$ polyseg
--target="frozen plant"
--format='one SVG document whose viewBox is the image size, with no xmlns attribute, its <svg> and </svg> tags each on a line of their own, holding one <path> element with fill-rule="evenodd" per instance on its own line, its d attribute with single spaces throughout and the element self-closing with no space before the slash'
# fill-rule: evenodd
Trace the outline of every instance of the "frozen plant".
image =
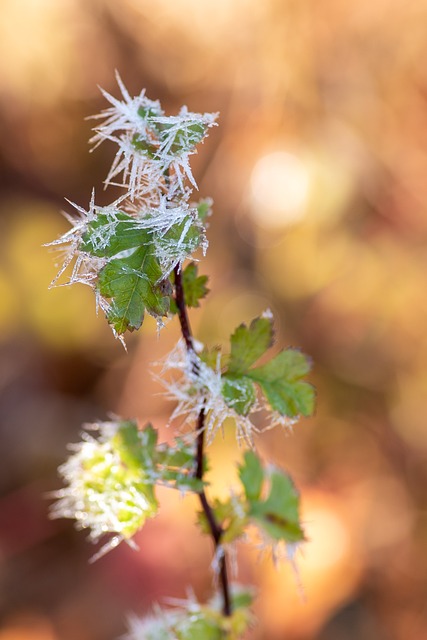
<svg viewBox="0 0 427 640">
<path fill-rule="evenodd" d="M 159 376 L 167 396 L 176 402 L 169 422 L 186 424 L 187 433 L 176 438 L 173 444 L 159 443 L 156 429 L 150 424 L 141 429 L 135 420 L 122 419 L 86 426 L 79 444 L 71 445 L 72 454 L 59 470 L 65 486 L 56 493 L 50 516 L 75 519 L 77 528 L 87 529 L 91 542 L 103 541 L 96 559 L 123 541 L 134 547 L 133 537 L 159 509 L 156 487 L 162 485 L 200 497 L 199 527 L 213 539 L 214 553 L 211 565 L 217 589 L 212 601 L 201 605 L 193 596 L 165 610 L 155 606 L 149 618 L 130 617 L 126 640 L 207 640 L 224 638 L 239 640 L 253 621 L 250 611 L 253 589 L 231 586 L 229 576 L 236 543 L 247 540 L 247 528 L 258 530 L 260 547 L 271 552 L 274 560 L 287 559 L 294 567 L 295 555 L 304 538 L 299 512 L 299 495 L 287 473 L 277 467 L 263 464 L 255 449 L 254 435 L 272 427 L 292 427 L 301 416 L 310 416 L 314 409 L 314 388 L 304 380 L 310 368 L 310 360 L 298 349 L 288 348 L 266 358 L 274 340 L 273 317 L 268 309 L 248 325 L 242 324 L 231 335 L 229 348 L 209 349 L 192 337 L 187 308 L 197 307 L 208 292 L 206 275 L 200 275 L 193 254 L 207 251 L 206 221 L 211 212 L 211 200 L 191 201 L 196 184 L 188 160 L 216 123 L 217 113 L 196 114 L 183 107 L 177 116 L 166 116 L 159 102 L 148 99 L 144 91 L 132 98 L 117 75 L 122 100 L 103 92 L 111 106 L 96 117 L 98 121 L 92 141 L 96 146 L 110 140 L 119 147 L 105 183 L 123 186 L 123 195 L 109 206 L 97 206 L 94 194 L 87 210 L 74 204 L 78 217 L 67 216 L 72 228 L 50 245 L 63 251 L 63 263 L 52 285 L 82 283 L 93 288 L 97 309 L 102 309 L 115 336 L 123 342 L 126 333 L 140 329 L 146 312 L 155 317 L 160 328 L 166 316 L 176 316 L 183 337 L 163 360 Z M 228 499 L 208 501 L 206 491 L 207 446 L 233 422 L 242 448 L 242 459 L 238 470 L 239 486 L 231 489 Z"/>
</svg>

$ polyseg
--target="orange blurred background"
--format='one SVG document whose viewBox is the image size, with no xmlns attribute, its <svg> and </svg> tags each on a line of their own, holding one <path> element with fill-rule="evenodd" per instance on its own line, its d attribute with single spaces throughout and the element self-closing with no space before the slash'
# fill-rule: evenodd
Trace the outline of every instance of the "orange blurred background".
<svg viewBox="0 0 427 640">
<path fill-rule="evenodd" d="M 150 363 L 160 359 L 175 342 L 179 333 L 174 319 L 157 340 L 155 323 L 147 319 L 140 334 L 128 340 L 128 355 L 96 314 L 93 294 L 83 287 L 46 289 L 56 272 L 55 256 L 41 246 L 66 230 L 64 197 L 86 207 L 94 185 L 99 205 L 109 203 L 118 193 L 101 189 L 115 150 L 106 143 L 92 155 L 88 151 L 91 122 L 83 119 L 106 107 L 97 85 L 119 96 L 113 70 L 117 69 L 132 94 L 144 88 L 172 114 L 184 103 L 193 111 L 221 111 L 219 124 L 192 162 L 202 196 L 213 196 L 215 204 L 209 230 L 210 250 L 200 269 L 210 275 L 210 296 L 191 317 L 196 337 L 210 344 L 225 341 L 234 327 L 270 306 L 276 316 L 278 344 L 300 346 L 313 357 L 318 406 L 316 417 L 298 424 L 291 438 L 279 430 L 266 433 L 257 443 L 262 455 L 289 470 L 302 493 L 303 516 L 309 540 L 299 561 L 299 580 L 288 565 L 275 570 L 248 545 L 238 548 L 238 581 L 255 583 L 260 591 L 255 605 L 259 623 L 249 637 L 258 640 L 424 640 L 427 636 L 427 196 L 427 2 L 303 0 L 2 0 L 0 18 L 0 179 L 1 183 L 0 326 L 0 640 L 114 640 L 124 632 L 126 614 L 148 612 L 153 601 L 184 596 L 189 583 L 203 601 L 211 595 L 211 546 L 194 527 L 194 503 L 162 491 L 162 513 L 140 532 L 138 554 L 123 546 L 91 566 L 87 563 L 94 550 L 68 521 L 48 521 L 45 493 L 60 486 L 55 470 L 67 455 L 66 443 L 78 441 L 82 422 L 108 418 L 109 412 L 153 421 L 164 434 L 170 406 L 149 374 Z M 240 455 L 229 426 L 226 437 L 213 445 L 212 493 L 222 496 L 235 481 L 235 463 Z"/>
</svg>

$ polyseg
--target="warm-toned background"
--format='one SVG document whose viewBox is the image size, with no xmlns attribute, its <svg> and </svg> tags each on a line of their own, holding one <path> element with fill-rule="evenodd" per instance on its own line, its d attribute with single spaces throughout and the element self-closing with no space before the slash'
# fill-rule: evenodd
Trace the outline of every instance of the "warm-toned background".
<svg viewBox="0 0 427 640">
<path fill-rule="evenodd" d="M 318 399 L 317 416 L 298 425 L 292 437 L 276 431 L 258 441 L 262 454 L 290 470 L 300 488 L 309 543 L 299 564 L 304 599 L 288 566 L 274 570 L 247 547 L 239 548 L 240 580 L 258 583 L 256 610 L 261 622 L 251 637 L 260 640 L 424 640 L 427 636 L 427 144 L 427 2 L 400 0 L 173 0 L 2 0 L 0 8 L 0 245 L 0 640 L 113 640 L 123 633 L 128 612 L 142 613 L 165 596 L 183 597 L 188 583 L 202 599 L 209 597 L 211 548 L 194 527 L 193 505 L 162 493 L 163 511 L 138 537 L 140 553 L 122 547 L 93 565 L 87 563 L 94 550 L 68 521 L 48 521 L 46 492 L 59 487 L 55 469 L 66 455 L 66 443 L 78 440 L 81 422 L 107 418 L 109 411 L 151 420 L 163 429 L 170 407 L 155 393 L 160 390 L 147 373 L 149 362 L 161 358 L 178 337 L 174 320 L 157 341 L 154 323 L 148 320 L 139 336 L 130 339 L 128 356 L 95 311 L 93 295 L 83 287 L 46 290 L 55 272 L 54 256 L 41 246 L 68 228 L 58 211 L 66 207 L 64 196 L 86 207 L 95 184 L 99 204 L 117 195 L 100 188 L 115 149 L 107 145 L 88 155 L 91 122 L 83 119 L 105 107 L 96 85 L 118 95 L 115 67 L 132 93 L 144 88 L 172 114 L 184 103 L 193 111 L 221 111 L 220 122 L 193 162 L 201 193 L 215 198 L 215 214 L 209 230 L 211 248 L 202 268 L 211 275 L 211 293 L 204 307 L 191 316 L 197 337 L 211 344 L 225 339 L 236 325 L 270 306 L 277 317 L 279 344 L 299 345 L 313 357 Z M 230 436 L 214 445 L 214 490 L 220 494 L 233 484 L 234 462 L 240 455 Z"/>
</svg>

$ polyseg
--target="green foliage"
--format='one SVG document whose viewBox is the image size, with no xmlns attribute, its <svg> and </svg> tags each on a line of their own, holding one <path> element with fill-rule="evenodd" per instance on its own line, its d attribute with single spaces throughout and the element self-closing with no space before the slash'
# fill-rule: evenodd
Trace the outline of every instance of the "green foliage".
<svg viewBox="0 0 427 640">
<path fill-rule="evenodd" d="M 293 417 L 299 415 L 310 416 L 314 410 L 315 395 L 313 387 L 300 379 L 310 371 L 310 360 L 297 349 L 288 349 L 281 352 L 267 364 L 253 369 L 247 372 L 247 376 L 259 383 L 271 407 L 282 415 Z"/>
<path fill-rule="evenodd" d="M 310 416 L 314 410 L 314 390 L 311 385 L 301 380 L 310 370 L 310 360 L 297 349 L 287 349 L 274 356 L 267 364 L 256 367 L 252 367 L 266 352 L 273 343 L 273 327 L 271 318 L 266 315 L 253 320 L 249 327 L 243 324 L 238 327 L 231 337 L 231 350 L 226 370 L 223 374 L 224 381 L 222 391 L 223 396 L 228 405 L 241 415 L 247 415 L 256 402 L 256 393 L 254 383 L 258 384 L 271 408 L 283 416 L 294 417 L 298 415 Z"/>
<path fill-rule="evenodd" d="M 209 291 L 206 285 L 209 277 L 205 275 L 198 276 L 198 267 L 194 262 L 190 262 L 182 272 L 182 284 L 184 292 L 184 298 L 187 306 L 195 308 L 200 306 L 200 299 L 204 298 Z M 170 308 L 170 312 L 174 314 L 177 313 L 178 309 L 175 301 L 171 298 Z M 171 283 L 175 284 L 175 279 L 173 272 L 170 277 Z"/>
<path fill-rule="evenodd" d="M 199 479 L 194 477 L 194 467 L 195 447 L 193 442 L 190 443 L 183 438 L 176 438 L 172 446 L 165 443 L 158 444 L 158 432 L 149 424 L 139 431 L 136 422 L 129 421 L 122 423 L 115 437 L 121 449 L 121 456 L 128 466 L 136 471 L 141 469 L 156 482 L 183 491 L 200 492 L 203 488 L 203 482 Z"/>
<path fill-rule="evenodd" d="M 111 301 L 107 314 L 107 319 L 117 334 L 122 335 L 127 330 L 132 331 L 140 328 L 146 311 L 156 317 L 165 316 L 169 309 L 170 290 L 162 278 L 162 270 L 155 252 L 156 251 L 152 233 L 138 224 L 138 220 L 126 213 L 106 210 L 90 221 L 81 239 L 79 249 L 96 257 L 108 259 L 104 267 L 99 270 L 96 289 L 101 296 Z"/>
<path fill-rule="evenodd" d="M 228 406 L 235 410 L 239 415 L 247 415 L 256 401 L 256 393 L 254 385 L 250 379 L 244 376 L 238 376 L 226 375 L 222 388 L 222 394 Z"/>
<path fill-rule="evenodd" d="M 249 524 L 255 524 L 273 543 L 281 541 L 288 543 L 296 543 L 304 540 L 304 535 L 299 516 L 299 496 L 289 476 L 277 468 L 263 467 L 259 458 L 253 451 L 247 451 L 244 456 L 244 460 L 239 469 L 239 476 L 243 490 L 240 495 L 233 495 L 225 501 L 215 500 L 212 505 L 216 519 L 220 524 L 224 531 L 222 539 L 225 544 L 241 538 Z M 199 523 L 205 532 L 209 532 L 209 526 L 204 514 L 199 512 Z"/>
<path fill-rule="evenodd" d="M 162 272 L 154 253 L 152 244 L 147 244 L 138 248 L 129 257 L 113 259 L 107 263 L 99 273 L 97 288 L 100 294 L 106 298 L 111 298 L 111 305 L 107 313 L 107 320 L 113 327 L 117 334 L 121 335 L 127 330 L 132 331 L 140 328 L 143 321 L 145 311 L 156 317 L 166 316 L 169 308 L 169 296 L 164 295 L 160 280 Z"/>
<path fill-rule="evenodd" d="M 231 336 L 231 350 L 227 373 L 233 375 L 246 374 L 248 370 L 267 350 L 273 343 L 273 328 L 272 321 L 267 317 L 260 317 L 253 320 L 248 328 L 244 323 L 240 325 Z"/>
<path fill-rule="evenodd" d="M 289 543 L 300 542 L 304 540 L 304 535 L 299 518 L 299 496 L 289 476 L 277 468 L 263 469 L 257 455 L 252 451 L 246 451 L 244 461 L 239 470 L 239 476 L 244 488 L 248 517 L 253 521 L 272 538 L 278 541 L 282 540 Z M 267 496 L 263 499 L 263 491 L 268 487 Z M 261 472 L 263 477 L 261 482 Z"/>
<path fill-rule="evenodd" d="M 86 230 L 82 235 L 79 250 L 101 258 L 110 258 L 115 256 L 119 253 L 126 250 L 139 247 L 142 245 L 149 244 L 152 240 L 150 233 L 146 229 L 142 229 L 136 218 L 125 212 L 115 211 L 109 212 L 108 209 L 104 212 L 98 212 L 96 217 L 88 223 Z"/>
</svg>

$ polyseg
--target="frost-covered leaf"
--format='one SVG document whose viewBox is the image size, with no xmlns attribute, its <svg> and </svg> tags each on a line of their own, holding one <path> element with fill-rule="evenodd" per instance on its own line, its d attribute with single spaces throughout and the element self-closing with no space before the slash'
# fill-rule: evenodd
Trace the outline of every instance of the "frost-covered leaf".
<svg viewBox="0 0 427 640">
<path fill-rule="evenodd" d="M 256 393 L 254 384 L 250 379 L 244 376 L 232 376 L 228 375 L 224 380 L 222 388 L 222 394 L 228 406 L 236 411 L 237 414 L 242 415 L 247 415 L 255 403 L 256 401 Z"/>
<path fill-rule="evenodd" d="M 204 232 L 199 223 L 190 217 L 174 224 L 166 231 L 162 233 L 153 233 L 153 239 L 156 249 L 156 254 L 160 262 L 169 271 L 177 265 L 181 266 L 185 259 L 192 255 L 199 247 L 203 241 L 204 237 Z"/>
<path fill-rule="evenodd" d="M 105 298 L 111 298 L 111 304 L 107 313 L 107 320 L 113 327 L 117 334 L 121 335 L 127 330 L 132 331 L 140 328 L 143 321 L 145 311 L 156 317 L 166 316 L 169 308 L 169 296 L 164 294 L 165 290 L 161 283 L 162 271 L 154 254 L 153 244 L 146 244 L 136 249 L 129 257 L 113 259 L 100 271 L 97 286 L 99 293 Z"/>
<path fill-rule="evenodd" d="M 184 112 L 181 117 L 158 118 L 154 118 L 152 122 L 156 123 L 160 131 L 159 137 L 162 153 L 167 153 L 171 155 L 179 155 L 193 151 L 197 144 L 201 142 L 207 133 L 209 126 L 208 122 L 204 121 L 204 117 L 199 114 L 188 114 Z"/>
<path fill-rule="evenodd" d="M 196 444 L 179 437 L 173 444 L 159 443 L 157 432 L 150 424 L 140 431 L 135 421 L 106 422 L 88 426 L 81 443 L 72 446 L 74 452 L 58 470 L 67 486 L 53 495 L 59 499 L 51 507 L 51 517 L 75 519 L 79 529 L 90 529 L 89 539 L 96 542 L 107 533 L 115 535 L 101 550 L 100 554 L 116 545 L 123 540 L 129 541 L 148 519 L 157 513 L 158 505 L 154 488 L 158 484 L 186 492 L 200 492 L 204 485 L 202 481 L 193 477 Z M 93 431 L 97 437 L 92 436 Z"/>
<path fill-rule="evenodd" d="M 81 443 L 73 446 L 74 454 L 58 469 L 67 486 L 55 494 L 58 499 L 52 506 L 50 515 L 54 518 L 74 518 L 79 529 L 90 529 L 89 539 L 96 542 L 107 533 L 115 535 L 103 550 L 108 550 L 123 540 L 130 540 L 143 525 L 147 518 L 153 517 L 157 512 L 158 504 L 155 496 L 151 460 L 148 465 L 141 465 L 138 450 L 142 445 L 140 433 L 133 421 L 104 423 L 91 426 L 91 430 L 98 430 L 98 439 L 86 434 Z"/>
<path fill-rule="evenodd" d="M 272 319 L 268 316 L 262 316 L 253 320 L 248 328 L 245 324 L 241 324 L 235 331 L 231 337 L 231 350 L 230 359 L 228 365 L 228 373 L 233 374 L 243 374 L 272 346 L 273 340 L 273 330 Z"/>
<path fill-rule="evenodd" d="M 259 383 L 271 407 L 282 415 L 293 417 L 298 415 L 311 416 L 314 410 L 315 395 L 313 386 L 300 380 L 310 371 L 310 360 L 297 349 L 288 349 L 281 352 L 265 365 L 250 370 L 247 374 L 251 379 Z"/>
<path fill-rule="evenodd" d="M 97 216 L 92 220 L 88 224 L 85 232 L 82 236 L 79 249 L 92 255 L 99 257 L 111 258 L 123 251 L 138 247 L 151 242 L 151 238 L 147 230 L 142 228 L 134 217 L 124 212 L 107 208 L 102 212 L 98 212 Z"/>
</svg>

